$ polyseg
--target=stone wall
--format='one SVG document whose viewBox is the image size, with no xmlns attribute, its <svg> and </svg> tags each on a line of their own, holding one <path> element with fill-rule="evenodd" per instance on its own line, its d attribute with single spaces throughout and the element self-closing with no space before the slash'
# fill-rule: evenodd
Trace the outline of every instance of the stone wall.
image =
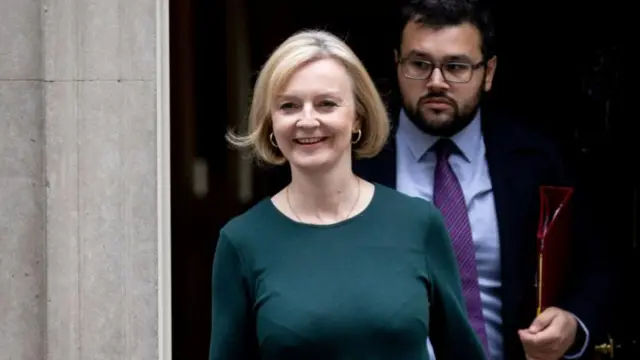
<svg viewBox="0 0 640 360">
<path fill-rule="evenodd" d="M 158 0 L 0 0 L 0 360 L 159 359 L 159 266 L 158 137 L 160 133 L 158 118 L 157 33 Z"/>
</svg>

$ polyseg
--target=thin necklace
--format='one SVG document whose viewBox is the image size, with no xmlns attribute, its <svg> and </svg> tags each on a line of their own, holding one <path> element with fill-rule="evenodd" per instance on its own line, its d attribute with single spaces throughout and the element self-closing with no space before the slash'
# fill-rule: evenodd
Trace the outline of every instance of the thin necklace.
<svg viewBox="0 0 640 360">
<path fill-rule="evenodd" d="M 351 210 L 343 220 L 343 221 L 349 218 L 350 218 L 356 207 L 359 201 L 361 189 L 361 184 L 360 180 L 357 176 L 356 179 L 358 183 L 358 190 L 356 199 L 351 209 Z M 297 213 L 296 213 L 291 204 L 289 196 L 289 187 L 287 187 L 285 192 L 287 203 L 291 211 L 297 219 L 298 221 L 302 223 L 303 222 Z M 323 221 L 317 214 L 316 216 L 322 223 Z"/>
</svg>

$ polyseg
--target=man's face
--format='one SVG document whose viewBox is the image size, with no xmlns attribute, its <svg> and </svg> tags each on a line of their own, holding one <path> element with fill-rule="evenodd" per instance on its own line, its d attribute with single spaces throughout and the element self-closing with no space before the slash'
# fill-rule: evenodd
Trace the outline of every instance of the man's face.
<svg viewBox="0 0 640 360">
<path fill-rule="evenodd" d="M 468 125 L 475 115 L 482 93 L 491 89 L 496 63 L 495 56 L 485 63 L 481 52 L 482 38 L 478 29 L 469 23 L 435 29 L 413 21 L 407 24 L 403 32 L 400 54 L 396 53 L 397 76 L 405 110 L 409 118 L 426 132 L 438 136 L 452 136 Z"/>
</svg>

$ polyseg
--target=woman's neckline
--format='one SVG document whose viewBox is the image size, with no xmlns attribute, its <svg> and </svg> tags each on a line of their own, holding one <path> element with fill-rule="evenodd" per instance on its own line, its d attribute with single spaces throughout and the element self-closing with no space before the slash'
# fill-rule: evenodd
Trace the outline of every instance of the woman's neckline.
<svg viewBox="0 0 640 360">
<path fill-rule="evenodd" d="M 379 187 L 377 183 L 373 182 L 373 194 L 368 203 L 361 211 L 354 214 L 349 218 L 332 223 L 326 224 L 321 224 L 302 222 L 290 217 L 281 211 L 274 203 L 271 196 L 264 200 L 268 201 L 269 206 L 276 214 L 280 218 L 291 224 L 298 226 L 312 228 L 333 228 L 342 226 L 358 220 L 366 215 L 370 210 L 370 209 L 377 199 L 379 194 Z"/>
</svg>

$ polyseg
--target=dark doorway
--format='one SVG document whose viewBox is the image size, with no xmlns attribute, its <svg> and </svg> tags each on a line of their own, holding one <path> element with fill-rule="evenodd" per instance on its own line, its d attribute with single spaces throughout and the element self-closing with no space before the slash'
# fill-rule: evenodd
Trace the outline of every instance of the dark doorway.
<svg viewBox="0 0 640 360">
<path fill-rule="evenodd" d="M 389 28 L 396 1 L 365 2 L 363 7 L 345 5 L 345 1 L 331 0 L 302 2 L 290 0 L 265 1 L 251 0 L 175 0 L 171 2 L 172 214 L 173 328 L 174 359 L 206 359 L 209 346 L 211 269 L 218 231 L 227 221 L 274 191 L 280 181 L 270 172 L 256 168 L 228 148 L 224 139 L 225 131 L 245 118 L 251 88 L 257 71 L 273 49 L 293 32 L 305 28 L 327 29 L 343 37 L 360 57 L 384 95 L 390 95 L 394 81 L 392 45 L 396 40 Z M 637 283 L 640 259 L 637 251 L 639 206 L 638 147 L 632 142 L 629 84 L 625 84 L 633 68 L 621 64 L 630 48 L 623 35 L 623 9 L 581 4 L 580 8 L 552 9 L 545 5 L 524 5 L 520 2 L 494 2 L 500 39 L 498 72 L 490 104 L 523 113 L 529 121 L 558 139 L 572 163 L 593 187 L 602 207 L 610 240 L 619 252 L 617 263 L 624 267 L 624 282 Z M 640 300 L 625 293 L 618 296 L 620 303 L 610 312 L 615 323 L 611 334 L 625 345 L 637 338 L 638 310 L 632 305 Z M 599 26 L 616 18 L 619 25 Z M 615 359 L 632 359 L 622 353 Z M 622 168 L 617 164 L 629 157 Z"/>
</svg>

